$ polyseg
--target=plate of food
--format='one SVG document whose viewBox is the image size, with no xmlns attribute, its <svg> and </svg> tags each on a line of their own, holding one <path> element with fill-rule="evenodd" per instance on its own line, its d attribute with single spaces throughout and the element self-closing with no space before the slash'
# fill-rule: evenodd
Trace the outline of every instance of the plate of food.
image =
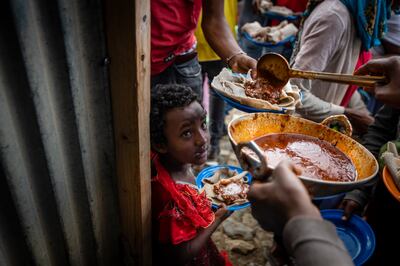
<svg viewBox="0 0 400 266">
<path fill-rule="evenodd" d="M 349 221 L 342 221 L 343 210 L 330 209 L 332 210 L 322 210 L 321 215 L 324 219 L 329 221 L 333 223 L 336 227 L 338 235 L 344 243 L 355 265 L 363 265 L 370 257 L 373 253 L 375 248 L 375 235 L 369 224 L 360 217 L 353 214 Z"/>
<path fill-rule="evenodd" d="M 282 113 L 286 113 L 287 111 L 287 109 L 285 108 L 281 108 L 281 110 L 261 109 L 257 109 L 257 108 L 241 104 L 241 103 L 234 100 L 224 95 L 216 90 L 216 94 L 232 107 L 244 112 L 249 113 L 263 112 Z"/>
<path fill-rule="evenodd" d="M 248 75 L 239 75 L 226 68 L 224 68 L 219 75 L 215 76 L 211 84 L 217 94 L 221 96 L 227 103 L 240 110 L 246 112 L 264 112 L 285 113 L 292 114 L 295 110 L 296 105 L 300 104 L 301 100 L 301 95 L 300 91 L 296 86 L 292 86 L 289 82 L 282 88 L 276 88 L 267 83 L 269 81 L 258 79 L 254 80 Z"/>
<path fill-rule="evenodd" d="M 247 199 L 247 194 L 252 178 L 250 174 L 246 171 L 244 171 L 239 167 L 228 165 L 218 165 L 205 168 L 196 176 L 196 184 L 200 191 L 200 193 L 205 192 L 207 197 L 211 200 L 213 208 L 218 208 L 221 204 L 225 204 L 230 211 L 238 210 L 250 206 L 250 203 Z"/>
<path fill-rule="evenodd" d="M 293 23 L 289 23 L 286 19 L 278 25 L 274 26 L 269 26 L 263 27 L 260 23 L 256 21 L 251 23 L 247 23 L 242 26 L 241 31 L 246 39 L 255 44 L 260 46 L 269 47 L 273 47 L 285 45 L 294 43 L 298 29 Z"/>
</svg>

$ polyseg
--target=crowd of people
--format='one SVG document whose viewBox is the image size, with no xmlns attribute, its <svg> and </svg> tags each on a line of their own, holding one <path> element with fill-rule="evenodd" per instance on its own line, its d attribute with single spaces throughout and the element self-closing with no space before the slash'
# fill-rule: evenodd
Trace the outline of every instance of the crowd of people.
<svg viewBox="0 0 400 266">
<path fill-rule="evenodd" d="M 236 38 L 235 26 L 239 17 L 239 24 L 253 20 L 263 24 L 272 23 L 256 8 L 262 0 L 239 0 L 239 9 L 236 1 L 188 0 L 165 1 L 161 0 L 151 0 L 151 116 L 153 251 L 153 264 L 158 265 L 233 265 L 226 253 L 218 251 L 210 236 L 231 213 L 223 204 L 215 212 L 206 196 L 197 192 L 192 166 L 205 164 L 208 159 L 218 157 L 219 141 L 223 133 L 225 108 L 224 103 L 211 90 L 209 124 L 203 102 L 204 72 L 211 80 L 225 65 L 235 72 L 247 73 L 250 69 L 256 77 L 256 61 L 263 51 L 244 40 L 239 30 Z M 291 83 L 300 88 L 303 94 L 302 103 L 296 109 L 297 115 L 315 121 L 320 121 L 331 115 L 344 114 L 348 117 L 364 146 L 378 158 L 382 145 L 398 137 L 400 113 L 400 58 L 399 21 L 397 1 L 384 0 L 372 1 L 328 0 L 291 1 L 276 0 L 274 4 L 289 7 L 302 14 L 298 25 L 300 29 L 291 55 L 291 66 L 296 69 L 349 74 L 354 72 L 358 75 L 386 75 L 387 83 L 364 89 L 341 84 L 323 82 L 317 80 L 293 79 Z M 295 265 L 353 265 L 353 261 L 339 237 L 333 224 L 324 220 L 298 177 L 300 171 L 289 162 L 284 161 L 278 165 L 266 183 L 253 182 L 248 193 L 253 215 L 263 229 L 272 232 L 280 239 L 289 261 Z M 377 237 L 376 251 L 369 263 L 373 265 L 387 265 L 396 257 L 395 245 L 388 245 L 399 238 L 395 225 L 397 220 L 383 218 L 399 210 L 399 204 L 389 197 L 378 175 L 373 182 L 360 189 L 348 192 L 338 207 L 344 209 L 344 220 L 349 219 L 353 213 L 364 214 L 375 230 Z M 372 48 L 381 44 L 386 54 L 370 61 Z M 365 99 L 366 95 L 382 105 L 379 111 L 371 110 Z M 385 201 L 385 208 L 380 208 Z"/>
</svg>

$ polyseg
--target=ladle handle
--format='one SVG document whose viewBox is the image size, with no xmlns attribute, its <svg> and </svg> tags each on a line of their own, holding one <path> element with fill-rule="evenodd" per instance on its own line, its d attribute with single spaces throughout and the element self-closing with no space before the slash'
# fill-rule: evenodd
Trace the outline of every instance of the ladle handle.
<svg viewBox="0 0 400 266">
<path fill-rule="evenodd" d="M 298 78 L 315 79 L 333 82 L 338 83 L 356 85 L 362 87 L 374 87 L 378 83 L 387 83 L 387 78 L 384 76 L 368 76 L 370 75 L 363 76 L 359 75 L 339 74 L 324 72 L 303 71 L 294 69 L 290 69 L 290 78 Z"/>
<path fill-rule="evenodd" d="M 236 148 L 236 153 L 238 156 L 239 161 L 241 165 L 244 170 L 249 170 L 252 174 L 254 179 L 267 180 L 270 176 L 273 170 L 269 168 L 267 163 L 266 158 L 263 152 L 257 144 L 253 140 L 248 142 L 243 142 L 238 144 Z M 248 149 L 247 152 L 243 149 Z M 256 155 L 256 157 L 253 156 Z"/>
</svg>

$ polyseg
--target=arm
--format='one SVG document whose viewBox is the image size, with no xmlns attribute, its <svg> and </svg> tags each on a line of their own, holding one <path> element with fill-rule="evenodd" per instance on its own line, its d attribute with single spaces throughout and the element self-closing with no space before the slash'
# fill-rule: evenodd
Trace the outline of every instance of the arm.
<svg viewBox="0 0 400 266">
<path fill-rule="evenodd" d="M 293 82 L 293 84 L 298 85 L 301 90 L 303 94 L 303 98 L 301 104 L 301 106 L 297 107 L 296 111 L 305 117 L 309 119 L 314 121 L 319 122 L 329 116 L 334 115 L 344 114 L 345 110 L 344 107 L 327 102 L 315 96 L 309 91 L 310 85 L 306 84 L 311 82 L 308 80 L 301 80 L 303 81 Z"/>
<path fill-rule="evenodd" d="M 286 162 L 282 162 L 274 171 L 270 182 L 259 184 L 253 184 L 250 189 L 248 196 L 252 204 L 252 213 L 262 227 L 266 230 L 272 231 L 277 235 L 283 235 L 283 242 L 289 254 L 294 257 L 296 265 L 323 265 L 327 266 L 332 265 L 353 265 L 352 261 L 344 246 L 343 242 L 339 239 L 334 226 L 330 223 L 322 220 L 320 213 L 312 203 L 307 191 L 302 183 L 296 176 L 296 169 Z"/>
<path fill-rule="evenodd" d="M 185 265 L 189 261 L 196 256 L 209 240 L 212 234 L 218 227 L 231 213 L 225 207 L 221 207 L 216 211 L 215 215 L 215 219 L 213 223 L 208 227 L 198 232 L 197 236 L 189 241 L 183 242 L 177 245 L 165 245 L 164 248 L 165 252 L 162 253 L 166 254 L 173 254 L 168 256 L 171 258 L 176 258 L 176 265 Z"/>
<path fill-rule="evenodd" d="M 376 99 L 384 103 L 385 104 L 390 105 L 396 108 L 400 107 L 400 56 L 391 56 L 393 57 L 383 58 L 372 60 L 358 69 L 355 73 L 357 75 L 380 75 L 384 74 L 388 80 L 388 84 L 378 84 L 372 88 L 366 88 L 364 89 L 374 94 Z"/>
<path fill-rule="evenodd" d="M 266 230 L 272 231 L 276 235 L 283 236 L 283 242 L 289 254 L 294 257 L 296 265 L 323 265 L 327 266 L 332 265 L 353 265 L 352 261 L 343 244 L 337 235 L 335 227 L 330 223 L 323 220 L 318 210 L 312 203 L 309 195 L 305 187 L 297 177 L 298 170 L 288 163 L 284 162 L 278 165 L 273 172 L 269 182 L 265 183 L 256 183 L 252 184 L 248 196 L 252 206 L 252 213 L 262 227 Z"/>
<path fill-rule="evenodd" d="M 294 257 L 296 264 L 300 266 L 305 265 L 309 266 L 318 265 L 330 266 L 343 265 L 354 265 L 350 256 L 345 248 L 343 243 L 336 233 L 336 229 L 334 225 L 327 221 L 322 221 L 318 219 L 307 217 L 303 217 L 299 216 L 290 220 L 284 228 L 283 237 L 283 242 L 288 252 Z"/>
<path fill-rule="evenodd" d="M 252 214 L 256 219 L 264 230 L 271 231 L 281 237 L 283 228 L 290 219 L 299 216 L 305 216 L 321 220 L 323 220 L 317 208 L 312 204 L 311 199 L 306 189 L 299 179 L 296 175 L 299 174 L 299 170 L 286 161 L 282 161 L 274 170 L 268 182 L 264 183 L 253 182 L 248 193 L 248 197 L 251 203 L 252 210 Z"/>
<path fill-rule="evenodd" d="M 216 53 L 224 60 L 231 58 L 228 63 L 232 70 L 239 72 L 246 72 L 250 69 L 256 70 L 256 60 L 244 54 L 240 54 L 241 50 L 234 37 L 224 16 L 224 0 L 203 0 L 203 7 L 202 28 L 207 41 Z"/>
</svg>

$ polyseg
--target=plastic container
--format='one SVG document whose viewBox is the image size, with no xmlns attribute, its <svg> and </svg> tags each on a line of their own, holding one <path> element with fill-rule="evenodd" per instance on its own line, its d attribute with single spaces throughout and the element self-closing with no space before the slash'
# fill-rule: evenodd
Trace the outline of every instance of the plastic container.
<svg viewBox="0 0 400 266">
<path fill-rule="evenodd" d="M 329 221 L 333 223 L 336 227 L 338 235 L 344 243 L 355 265 L 363 265 L 370 257 L 373 253 L 375 249 L 375 235 L 369 224 L 360 217 L 356 215 L 352 215 L 349 221 L 342 221 L 343 210 L 332 210 L 322 210 L 321 214 L 324 219 Z"/>
<path fill-rule="evenodd" d="M 216 165 L 218 166 L 213 166 L 205 168 L 197 175 L 196 180 L 196 184 L 199 189 L 201 189 L 204 185 L 202 181 L 204 178 L 208 178 L 212 176 L 219 169 L 224 168 L 228 168 L 231 170 L 235 170 L 239 173 L 243 172 L 243 170 L 239 167 L 234 166 L 230 165 Z M 228 210 L 233 211 L 249 207 L 250 206 L 250 202 L 249 202 L 238 205 L 232 206 L 227 207 Z M 246 176 L 247 178 L 247 183 L 250 184 L 252 180 L 252 176 L 249 172 Z M 218 205 L 214 204 L 212 204 L 213 209 L 214 208 L 218 208 Z"/>
</svg>

